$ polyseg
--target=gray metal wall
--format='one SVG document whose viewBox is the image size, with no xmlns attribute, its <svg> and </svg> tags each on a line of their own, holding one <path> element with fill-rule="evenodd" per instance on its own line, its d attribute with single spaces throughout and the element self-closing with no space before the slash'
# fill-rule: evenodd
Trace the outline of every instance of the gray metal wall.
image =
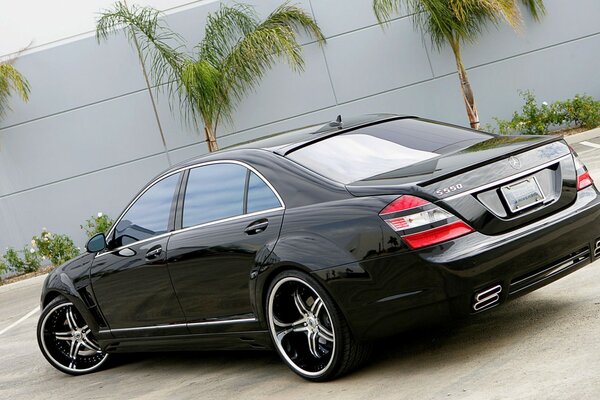
<svg viewBox="0 0 600 400">
<path fill-rule="evenodd" d="M 126 203 L 147 180 L 172 164 L 208 151 L 199 130 L 184 126 L 177 114 L 173 115 L 164 96 L 157 96 L 157 116 L 153 111 L 149 89 L 146 85 L 136 53 L 122 34 L 99 46 L 92 36 L 22 56 L 15 65 L 29 79 L 32 89 L 30 102 L 26 105 L 16 100 L 12 103 L 13 112 L 0 122 L 0 252 L 7 246 L 22 246 L 44 227 L 52 231 L 71 235 L 82 245 L 85 237 L 79 227 L 84 220 L 100 211 L 116 217 Z M 413 114 L 460 124 L 467 123 L 452 55 L 448 49 L 436 50 L 414 30 L 409 16 L 395 19 L 385 32 L 377 25 L 371 10 L 371 0 L 304 0 L 297 2 L 313 14 L 328 38 L 326 47 L 304 40 L 305 72 L 301 75 L 293 73 L 284 65 L 274 68 L 258 89 L 239 105 L 232 126 L 220 126 L 219 142 L 222 147 L 275 132 L 333 119 L 337 115 L 377 112 Z M 490 122 L 493 116 L 508 118 L 521 104 L 517 89 L 533 89 L 540 100 L 553 101 L 585 92 L 600 99 L 600 2 L 596 0 L 546 0 L 548 14 L 541 23 L 534 23 L 527 15 L 525 31 L 520 36 L 503 27 L 485 34 L 478 43 L 464 48 L 464 59 L 469 71 L 483 122 Z M 218 7 L 218 2 L 201 3 L 167 16 L 169 25 L 194 44 L 200 40 L 206 15 Z M 254 0 L 260 13 L 266 14 L 282 0 Z M 161 143 L 160 128 L 166 137 L 166 147 Z"/>
</svg>

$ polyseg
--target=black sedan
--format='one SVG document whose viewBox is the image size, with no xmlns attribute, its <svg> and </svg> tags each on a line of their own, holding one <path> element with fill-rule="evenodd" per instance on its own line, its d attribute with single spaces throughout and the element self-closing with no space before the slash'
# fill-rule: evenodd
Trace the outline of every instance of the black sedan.
<svg viewBox="0 0 600 400">
<path fill-rule="evenodd" d="M 299 375 L 314 382 L 332 379 L 359 365 L 367 356 L 370 342 L 422 324 L 482 312 L 562 277 L 593 261 L 600 253 L 600 197 L 587 170 L 560 136 L 498 136 L 412 117 L 373 115 L 284 133 L 185 162 L 157 176 L 133 199 L 108 233 L 95 236 L 87 243 L 87 253 L 57 268 L 46 278 L 41 298 L 42 312 L 37 329 L 39 346 L 47 360 L 61 371 L 75 375 L 95 371 L 106 365 L 111 353 L 192 349 L 276 349 L 286 364 Z"/>
</svg>

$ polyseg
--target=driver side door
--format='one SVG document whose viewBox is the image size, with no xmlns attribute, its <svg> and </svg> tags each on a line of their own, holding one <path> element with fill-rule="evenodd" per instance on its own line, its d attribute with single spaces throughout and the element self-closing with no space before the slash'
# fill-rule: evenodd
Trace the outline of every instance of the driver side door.
<svg viewBox="0 0 600 400">
<path fill-rule="evenodd" d="M 185 319 L 172 285 L 166 262 L 168 241 L 173 229 L 175 206 L 182 173 L 174 173 L 152 184 L 133 202 L 118 221 L 108 238 L 108 249 L 96 255 L 91 271 L 92 286 L 96 300 L 112 332 L 116 337 L 123 336 L 132 337 L 154 335 L 186 333 Z"/>
</svg>

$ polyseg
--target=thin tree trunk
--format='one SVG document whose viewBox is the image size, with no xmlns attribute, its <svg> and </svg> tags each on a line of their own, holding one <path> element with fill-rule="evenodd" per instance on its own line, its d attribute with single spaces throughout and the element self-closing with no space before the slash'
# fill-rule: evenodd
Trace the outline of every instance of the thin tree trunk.
<svg viewBox="0 0 600 400">
<path fill-rule="evenodd" d="M 216 137 L 212 128 L 212 127 L 207 124 L 206 124 L 204 128 L 205 136 L 207 143 L 208 146 L 209 152 L 213 152 L 219 150 L 218 145 L 216 139 Z"/>
<path fill-rule="evenodd" d="M 472 89 L 469 81 L 468 76 L 461 58 L 460 43 L 458 39 L 454 39 L 449 41 L 455 57 L 459 77 L 464 101 L 471 128 L 476 129 L 480 129 L 480 124 L 479 117 Z"/>
</svg>

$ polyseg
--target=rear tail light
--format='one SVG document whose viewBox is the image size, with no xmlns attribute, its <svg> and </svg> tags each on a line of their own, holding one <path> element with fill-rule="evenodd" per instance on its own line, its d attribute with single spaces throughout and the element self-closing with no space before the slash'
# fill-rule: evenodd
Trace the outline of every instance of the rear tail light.
<svg viewBox="0 0 600 400">
<path fill-rule="evenodd" d="M 417 197 L 406 195 L 398 198 L 384 208 L 379 214 L 382 219 L 395 231 L 399 233 L 404 242 L 412 249 L 416 249 L 444 242 L 464 235 L 474 231 L 470 226 L 447 211 L 427 201 Z"/>
<path fill-rule="evenodd" d="M 577 174 L 577 190 L 583 189 L 593 184 L 593 180 L 590 175 L 587 169 L 578 157 L 577 153 L 572 149 L 571 149 L 573 156 Z"/>
</svg>

